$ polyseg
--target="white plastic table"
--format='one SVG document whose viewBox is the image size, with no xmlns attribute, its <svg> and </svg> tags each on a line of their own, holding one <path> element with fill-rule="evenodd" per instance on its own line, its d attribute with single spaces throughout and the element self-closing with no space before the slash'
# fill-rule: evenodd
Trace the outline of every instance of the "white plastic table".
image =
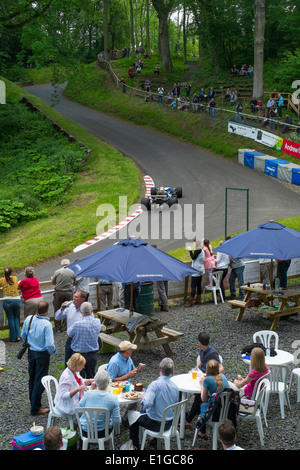
<svg viewBox="0 0 300 470">
<path fill-rule="evenodd" d="M 115 395 L 118 399 L 119 405 L 123 405 L 124 406 L 134 408 L 130 405 L 135 404 L 136 409 L 137 411 L 140 407 L 141 400 L 141 396 L 137 397 L 139 398 L 129 399 L 122 396 L 122 393 Z M 120 426 L 119 424 L 114 426 L 115 432 L 116 434 L 120 434 Z"/>
<path fill-rule="evenodd" d="M 200 379 L 202 375 L 205 375 L 200 371 L 198 371 L 198 375 L 196 379 L 192 379 L 192 373 L 182 374 L 171 377 L 171 381 L 177 385 L 179 391 L 182 392 L 182 401 L 189 397 L 190 394 L 200 394 L 202 390 L 202 386 L 200 384 Z M 180 439 L 184 439 L 185 429 L 186 407 L 187 403 L 186 402 L 182 408 L 180 423 Z"/>
<path fill-rule="evenodd" d="M 293 354 L 283 350 L 278 349 L 276 350 L 277 354 L 276 356 L 266 356 L 265 359 L 265 363 L 270 367 L 280 365 L 286 365 L 286 366 L 293 363 L 294 362 L 294 358 Z M 250 367 L 250 359 L 244 356 L 242 356 L 242 360 L 247 364 L 249 364 L 249 369 Z"/>
</svg>

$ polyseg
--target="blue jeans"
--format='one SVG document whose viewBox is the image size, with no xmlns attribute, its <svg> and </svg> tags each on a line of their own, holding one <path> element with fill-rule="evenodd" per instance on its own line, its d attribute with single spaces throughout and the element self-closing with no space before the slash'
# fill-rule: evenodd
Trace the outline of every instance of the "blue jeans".
<svg viewBox="0 0 300 470">
<path fill-rule="evenodd" d="M 235 122 L 241 122 L 241 117 L 240 113 L 236 112 L 235 117 Z"/>
<path fill-rule="evenodd" d="M 238 280 L 239 290 L 239 295 L 240 297 L 244 296 L 244 290 L 240 288 L 244 283 L 244 278 L 243 274 L 244 272 L 245 266 L 243 266 L 232 269 L 231 272 L 229 279 L 230 290 L 230 294 L 235 296 L 236 294 L 236 288 L 235 283 L 236 279 Z"/>
<path fill-rule="evenodd" d="M 3 308 L 5 312 L 8 321 L 9 333 L 9 339 L 12 341 L 16 341 L 16 339 L 20 337 L 20 328 L 19 317 L 21 305 L 21 300 L 19 299 L 13 300 L 15 299 L 5 299 L 7 300 L 3 300 Z"/>
<path fill-rule="evenodd" d="M 159 103 L 163 104 L 163 95 L 158 95 L 158 104 L 161 104 Z"/>
</svg>

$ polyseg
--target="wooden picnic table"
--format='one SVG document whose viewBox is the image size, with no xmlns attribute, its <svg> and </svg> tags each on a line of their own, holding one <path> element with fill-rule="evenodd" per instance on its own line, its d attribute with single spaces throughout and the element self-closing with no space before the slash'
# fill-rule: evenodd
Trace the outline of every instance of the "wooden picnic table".
<svg viewBox="0 0 300 470">
<path fill-rule="evenodd" d="M 250 308 L 251 310 L 266 313 L 272 321 L 270 330 L 274 331 L 279 323 L 280 318 L 300 312 L 300 291 L 289 289 L 276 292 L 272 289 L 264 290 L 261 285 L 257 286 L 253 285 L 254 286 L 240 286 L 245 292 L 244 300 L 229 300 L 228 302 L 232 308 L 238 308 L 239 312 L 235 320 L 239 322 L 242 318 L 246 308 Z M 251 305 L 251 299 L 253 297 L 262 301 L 260 305 L 256 306 Z M 291 307 L 290 303 L 294 303 Z M 278 307 L 275 307 L 275 302 Z"/>
<path fill-rule="evenodd" d="M 148 349 L 158 346 L 162 346 L 168 356 L 172 355 L 173 353 L 169 343 L 176 341 L 184 334 L 166 327 L 167 323 L 159 320 L 156 322 L 155 318 L 151 323 L 151 316 L 149 316 L 149 324 L 145 326 L 138 326 L 130 331 L 127 327 L 128 323 L 135 319 L 146 316 L 136 312 L 129 316 L 129 311 L 124 309 L 110 309 L 112 310 L 101 311 L 97 313 L 106 329 L 105 333 L 100 333 L 100 337 L 103 342 L 113 346 L 118 347 L 120 343 L 124 338 L 120 338 L 114 335 L 117 333 L 127 332 L 129 341 L 137 346 L 137 350 Z"/>
</svg>

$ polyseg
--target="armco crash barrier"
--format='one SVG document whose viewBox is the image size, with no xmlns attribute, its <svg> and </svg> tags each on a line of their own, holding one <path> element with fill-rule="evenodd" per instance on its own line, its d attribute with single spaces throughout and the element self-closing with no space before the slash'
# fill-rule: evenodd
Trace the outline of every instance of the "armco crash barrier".
<svg viewBox="0 0 300 470">
<path fill-rule="evenodd" d="M 252 149 L 239 149 L 238 154 L 238 162 L 243 165 L 253 169 L 264 173 L 273 177 L 293 184 L 300 185 L 300 165 L 295 164 L 280 158 L 273 157 L 269 155 L 263 154 Z"/>
</svg>

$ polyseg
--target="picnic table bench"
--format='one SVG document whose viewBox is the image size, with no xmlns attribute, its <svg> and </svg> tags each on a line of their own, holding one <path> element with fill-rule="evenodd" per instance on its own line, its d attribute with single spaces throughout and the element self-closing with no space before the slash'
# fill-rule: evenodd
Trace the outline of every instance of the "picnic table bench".
<svg viewBox="0 0 300 470">
<path fill-rule="evenodd" d="M 166 326 L 166 322 L 134 312 L 132 315 L 129 315 L 129 311 L 124 309 L 113 309 L 111 310 L 101 311 L 97 313 L 106 329 L 105 334 L 104 332 L 99 335 L 103 343 L 118 347 L 123 338 L 114 335 L 117 333 L 123 332 L 128 334 L 129 339 L 132 343 L 137 345 L 137 350 L 149 349 L 153 347 L 162 346 L 168 356 L 173 354 L 170 343 L 178 340 L 184 334 L 167 327 Z M 131 320 L 136 320 L 137 322 L 135 328 L 131 328 Z M 139 320 L 144 320 L 140 324 Z"/>
<path fill-rule="evenodd" d="M 239 310 L 236 321 L 242 320 L 246 307 L 254 311 L 265 313 L 272 321 L 270 330 L 274 331 L 282 317 L 291 315 L 300 312 L 300 291 L 292 290 L 293 289 L 276 292 L 273 289 L 263 290 L 261 286 L 240 286 L 245 292 L 244 300 L 229 300 L 228 303 L 234 309 L 238 308 Z M 258 301 L 261 301 L 260 305 L 251 305 L 250 299 L 253 294 Z M 276 300 L 277 306 L 273 305 Z M 294 303 L 291 307 L 290 303 Z"/>
</svg>

